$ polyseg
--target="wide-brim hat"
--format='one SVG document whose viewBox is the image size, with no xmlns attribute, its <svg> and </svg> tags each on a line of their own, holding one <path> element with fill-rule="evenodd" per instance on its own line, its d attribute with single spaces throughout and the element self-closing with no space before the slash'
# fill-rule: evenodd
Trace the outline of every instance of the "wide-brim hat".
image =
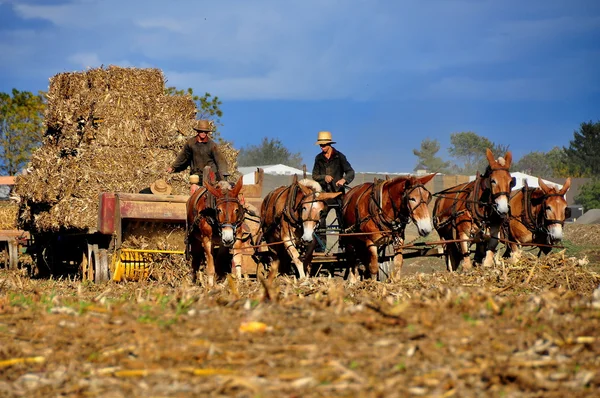
<svg viewBox="0 0 600 398">
<path fill-rule="evenodd" d="M 168 195 L 172 192 L 172 187 L 163 179 L 159 179 L 154 182 L 150 185 L 150 189 L 153 194 L 164 195 Z"/>
<path fill-rule="evenodd" d="M 212 126 L 209 120 L 195 120 L 193 125 L 193 129 L 197 131 L 210 132 L 212 131 Z"/>
<path fill-rule="evenodd" d="M 337 143 L 336 142 L 332 140 L 332 137 L 331 132 L 327 131 L 322 131 L 318 133 L 318 139 L 315 145 L 333 144 Z"/>
</svg>

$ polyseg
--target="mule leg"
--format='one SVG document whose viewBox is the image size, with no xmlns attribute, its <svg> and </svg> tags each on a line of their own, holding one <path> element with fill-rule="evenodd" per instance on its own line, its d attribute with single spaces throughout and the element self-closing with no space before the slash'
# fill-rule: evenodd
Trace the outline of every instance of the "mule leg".
<svg viewBox="0 0 600 398">
<path fill-rule="evenodd" d="M 368 251 L 370 255 L 369 258 L 368 267 L 370 279 L 375 280 L 379 279 L 378 278 L 379 269 L 378 254 L 377 248 L 378 247 L 373 244 L 372 244 L 368 246 Z"/>
<path fill-rule="evenodd" d="M 280 261 L 279 256 L 276 256 L 271 262 L 269 270 L 268 280 L 271 284 L 277 275 L 279 270 Z"/>
<path fill-rule="evenodd" d="M 352 284 L 356 283 L 356 276 L 355 274 L 357 261 L 357 257 L 354 245 L 355 244 L 346 242 L 345 252 L 346 258 L 346 273 L 345 278 Z"/>
<path fill-rule="evenodd" d="M 444 254 L 446 266 L 447 271 L 452 272 L 457 271 L 463 256 L 460 250 L 460 246 L 456 243 L 445 243 Z"/>
<path fill-rule="evenodd" d="M 490 235 L 491 237 L 487 245 L 485 259 L 483 263 L 483 267 L 491 267 L 495 264 L 494 255 L 496 251 L 499 242 L 500 224 L 493 224 L 490 228 Z"/>
<path fill-rule="evenodd" d="M 204 259 L 204 256 L 202 247 L 202 243 L 195 239 L 190 242 L 189 248 L 191 260 L 191 274 L 192 284 L 197 284 L 197 275 L 199 271 L 201 265 Z"/>
<path fill-rule="evenodd" d="M 397 242 L 396 246 L 399 246 L 399 248 L 395 249 L 395 254 L 393 259 L 394 265 L 394 269 L 393 276 L 398 279 L 401 275 L 403 264 L 403 251 L 402 247 L 404 244 L 404 236 Z"/>
<path fill-rule="evenodd" d="M 236 278 L 241 279 L 242 275 L 243 247 L 243 243 L 241 239 L 236 239 L 232 249 L 232 260 L 231 264 L 232 268 L 231 272 L 235 275 Z"/>
<path fill-rule="evenodd" d="M 212 251 L 212 239 L 204 237 L 202 241 L 202 246 L 203 246 L 206 258 L 206 265 L 207 285 L 210 287 L 214 286 L 215 280 L 215 266 L 214 259 Z"/>
<path fill-rule="evenodd" d="M 507 246 L 510 247 L 510 261 L 513 265 L 514 264 L 518 263 L 522 254 L 521 248 L 517 244 L 513 243 L 511 243 Z"/>
<path fill-rule="evenodd" d="M 197 282 L 197 274 L 199 270 L 201 262 L 199 255 L 192 255 L 191 266 L 191 272 L 192 284 L 196 284 Z"/>
<path fill-rule="evenodd" d="M 291 243 L 289 237 L 288 240 L 284 243 L 286 250 L 295 266 L 299 275 L 300 280 L 306 277 L 304 269 L 304 264 L 299 260 L 300 255 L 298 251 L 295 246 Z"/>
<path fill-rule="evenodd" d="M 470 257 L 470 248 L 469 250 L 470 242 L 465 241 L 461 241 L 459 245 L 460 249 L 460 255 L 461 257 L 460 262 L 462 265 L 462 269 L 466 271 L 467 270 L 471 270 L 473 266 Z M 465 240 L 469 239 L 469 235 L 463 231 L 460 231 L 458 235 L 460 240 Z"/>
</svg>

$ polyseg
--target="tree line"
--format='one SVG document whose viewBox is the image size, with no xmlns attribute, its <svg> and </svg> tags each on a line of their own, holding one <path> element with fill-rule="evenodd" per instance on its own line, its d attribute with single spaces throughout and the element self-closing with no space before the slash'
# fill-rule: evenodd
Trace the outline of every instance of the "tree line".
<svg viewBox="0 0 600 398">
<path fill-rule="evenodd" d="M 525 154 L 510 169 L 545 178 L 584 177 L 592 177 L 592 181 L 581 188 L 580 196 L 575 199 L 586 208 L 600 208 L 600 121 L 594 122 L 582 122 L 578 130 L 574 131 L 568 146 L 554 148 L 547 152 L 535 151 Z M 46 93 L 41 91 L 37 94 L 13 89 L 11 93 L 0 93 L 0 172 L 5 175 L 15 175 L 26 166 L 34 150 L 41 145 L 44 134 L 43 125 L 43 117 L 46 106 Z M 412 150 L 417 159 L 414 170 L 423 170 L 447 174 L 473 175 L 478 171 L 482 172 L 486 167 L 485 149 L 489 148 L 498 156 L 509 150 L 509 145 L 494 142 L 486 137 L 470 131 L 450 134 L 450 146 L 447 152 L 453 161 L 445 160 L 439 153 L 441 148 L 438 139 L 424 138 L 419 148 Z M 283 164 L 298 168 L 302 167 L 303 159 L 299 152 L 291 152 L 279 138 L 262 137 L 260 142 L 240 148 L 238 159 L 238 166 L 250 166 L 276 164 Z M 195 102 L 198 110 L 197 118 L 212 120 L 215 127 L 213 138 L 220 143 L 231 142 L 222 138 L 220 132 L 222 112 L 220 99 L 208 93 L 196 95 L 191 87 L 184 91 L 170 86 L 165 93 L 169 95 L 190 95 Z"/>
</svg>

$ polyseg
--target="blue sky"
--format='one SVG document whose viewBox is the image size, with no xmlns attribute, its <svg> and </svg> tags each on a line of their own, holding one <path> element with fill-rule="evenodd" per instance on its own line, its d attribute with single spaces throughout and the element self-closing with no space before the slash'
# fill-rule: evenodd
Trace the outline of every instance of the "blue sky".
<svg viewBox="0 0 600 398">
<path fill-rule="evenodd" d="M 338 149 L 345 153 L 357 171 L 410 172 L 418 160 L 412 153 L 425 137 L 441 141 L 440 155 L 448 159 L 449 136 L 452 132 L 473 131 L 495 142 L 509 145 L 516 159 L 531 151 L 547 151 L 556 146 L 567 146 L 581 122 L 600 120 L 600 1 L 594 0 L 257 0 L 143 0 L 0 0 L 0 92 L 47 90 L 49 78 L 58 73 L 108 65 L 161 68 L 170 86 L 218 95 L 223 102 L 222 135 L 237 147 L 259 144 L 263 137 L 279 138 L 290 151 L 301 153 L 310 170 L 319 148 L 314 145 L 319 130 L 331 130 Z"/>
</svg>

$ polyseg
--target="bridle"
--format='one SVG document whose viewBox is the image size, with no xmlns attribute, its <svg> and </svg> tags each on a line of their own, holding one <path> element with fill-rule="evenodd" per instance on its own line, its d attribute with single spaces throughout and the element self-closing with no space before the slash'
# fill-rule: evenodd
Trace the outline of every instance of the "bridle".
<svg viewBox="0 0 600 398">
<path fill-rule="evenodd" d="M 310 204 L 309 215 L 312 213 L 311 210 L 315 203 L 319 202 L 323 203 L 324 207 L 323 211 L 327 211 L 328 206 L 325 200 L 318 200 L 319 192 L 314 192 L 309 195 L 304 197 L 299 203 L 296 209 L 296 212 L 301 212 L 302 207 L 307 204 Z M 302 223 L 309 221 L 318 222 L 320 221 L 320 217 L 315 218 L 309 217 L 311 218 L 301 218 Z"/>
<path fill-rule="evenodd" d="M 225 220 L 222 222 L 217 224 L 220 233 L 223 228 L 229 227 L 233 229 L 234 237 L 238 227 L 242 224 L 244 217 L 244 209 L 237 197 L 230 197 L 228 193 L 224 197 L 216 199 L 215 208 L 217 210 L 217 214 L 221 209 L 225 215 Z M 232 203 L 237 206 L 238 210 L 237 215 L 237 219 L 230 219 L 230 215 L 228 211 L 229 207 Z M 225 211 L 219 207 L 225 205 Z M 217 216 L 218 219 L 218 213 Z"/>
<path fill-rule="evenodd" d="M 395 201 L 391 199 L 392 197 L 390 184 L 387 184 L 387 193 L 391 203 L 393 214 L 393 218 L 388 217 L 383 210 L 382 204 L 380 203 L 383 195 L 377 195 L 375 189 L 372 190 L 371 197 L 372 202 L 376 205 L 380 218 L 383 224 L 394 231 L 401 229 L 411 221 L 417 225 L 417 222 L 413 211 L 423 204 L 427 205 L 431 202 L 432 196 L 431 194 L 423 184 L 418 184 L 412 185 L 410 189 L 404 191 L 400 202 L 401 204 L 400 208 L 397 207 Z M 423 191 L 419 191 L 419 201 L 416 206 L 411 207 L 409 203 L 411 193 L 420 188 L 429 193 L 429 197 L 426 201 L 423 196 Z M 403 207 L 404 208 L 408 209 L 408 216 L 404 216 L 402 212 Z M 381 192 L 382 194 L 387 181 L 383 181 L 381 188 Z"/>
<path fill-rule="evenodd" d="M 546 217 L 546 208 L 547 200 L 551 197 L 557 197 L 555 196 L 564 197 L 559 193 L 549 193 L 537 198 L 531 198 L 531 194 L 537 189 L 525 186 L 523 190 L 524 192 L 522 202 L 523 211 L 522 209 L 521 223 L 531 231 L 534 232 L 539 231 L 547 234 L 549 231 L 548 227 L 554 224 L 558 224 L 564 227 L 564 220 L 550 219 Z M 541 201 L 540 210 L 537 215 L 533 214 L 533 201 Z M 526 215 L 529 222 L 528 223 L 524 221 L 524 215 Z"/>
</svg>

